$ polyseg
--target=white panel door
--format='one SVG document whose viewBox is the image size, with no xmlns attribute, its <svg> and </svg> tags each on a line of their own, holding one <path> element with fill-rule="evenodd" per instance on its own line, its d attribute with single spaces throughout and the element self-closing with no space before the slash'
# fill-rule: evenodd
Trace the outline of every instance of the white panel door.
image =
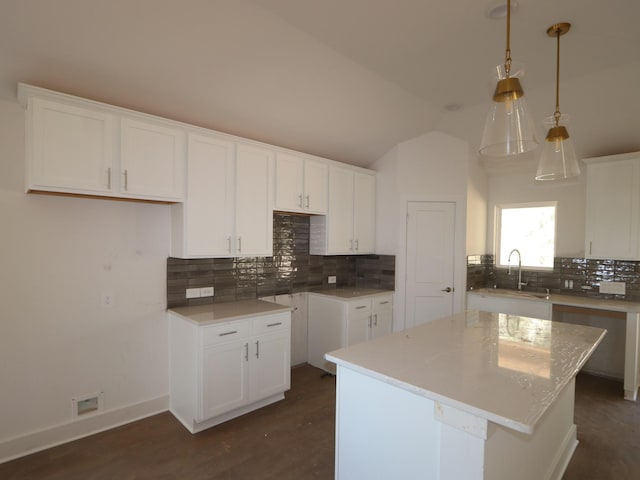
<svg viewBox="0 0 640 480">
<path fill-rule="evenodd" d="M 455 204 L 448 202 L 409 202 L 407 220 L 406 293 L 405 307 L 407 327 L 418 325 L 453 313 L 455 214 Z"/>
<path fill-rule="evenodd" d="M 303 187 L 304 169 L 304 160 L 300 157 L 284 153 L 278 153 L 276 158 L 275 175 L 275 209 L 285 211 L 302 212 L 304 205 Z"/>
<path fill-rule="evenodd" d="M 322 214 L 326 214 L 328 207 L 328 164 L 306 159 L 304 169 L 304 201 L 305 211 L 309 213 Z"/>
<path fill-rule="evenodd" d="M 251 401 L 256 401 L 290 389 L 290 338 L 289 331 L 250 338 L 250 395 Z"/>
<path fill-rule="evenodd" d="M 349 170 L 336 167 L 330 167 L 329 174 L 329 211 L 327 221 L 328 246 L 327 250 L 333 254 L 347 254 L 352 253 L 353 243 L 353 229 L 354 215 L 353 206 L 354 200 L 353 196 L 354 192 L 354 187 L 353 172 Z"/>
</svg>

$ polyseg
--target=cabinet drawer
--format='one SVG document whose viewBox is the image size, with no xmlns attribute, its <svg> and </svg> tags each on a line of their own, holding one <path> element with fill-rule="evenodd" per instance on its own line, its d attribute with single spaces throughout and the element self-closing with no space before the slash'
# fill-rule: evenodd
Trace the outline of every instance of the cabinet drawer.
<svg viewBox="0 0 640 480">
<path fill-rule="evenodd" d="M 203 327 L 202 332 L 202 346 L 207 346 L 219 344 L 237 340 L 238 339 L 249 337 L 249 321 L 245 320 L 243 321 L 239 321 Z"/>
<path fill-rule="evenodd" d="M 371 312 L 371 305 L 372 303 L 370 298 L 359 300 L 349 302 L 348 308 L 350 316 L 355 315 L 362 315 Z"/>
<path fill-rule="evenodd" d="M 251 332 L 252 335 L 258 335 L 270 333 L 290 328 L 290 313 L 288 312 L 281 313 L 263 316 L 253 319 L 252 323 Z"/>
<path fill-rule="evenodd" d="M 372 307 L 374 311 L 392 310 L 393 306 L 393 295 L 380 295 L 382 296 L 377 296 L 372 299 L 373 306 Z"/>
</svg>

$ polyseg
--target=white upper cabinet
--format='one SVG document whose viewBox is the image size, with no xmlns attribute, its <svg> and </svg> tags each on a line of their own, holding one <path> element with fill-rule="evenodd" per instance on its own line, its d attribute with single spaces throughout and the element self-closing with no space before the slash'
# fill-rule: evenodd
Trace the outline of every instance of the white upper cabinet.
<svg viewBox="0 0 640 480">
<path fill-rule="evenodd" d="M 273 187 L 274 154 L 271 150 L 248 144 L 238 143 L 236 154 L 236 243 L 235 247 L 238 256 L 273 256 Z"/>
<path fill-rule="evenodd" d="M 113 187 L 111 177 L 114 165 L 114 130 L 115 117 L 111 114 L 80 106 L 51 101 L 39 98 L 30 98 L 27 119 L 27 190 L 66 192 L 72 193 L 110 195 Z"/>
<path fill-rule="evenodd" d="M 276 157 L 275 190 L 275 210 L 316 214 L 327 214 L 328 178 L 328 164 L 287 153 L 279 152 Z"/>
<path fill-rule="evenodd" d="M 603 259 L 640 260 L 640 152 L 587 159 L 587 184 L 585 254 L 587 258 Z"/>
<path fill-rule="evenodd" d="M 222 137 L 200 134 L 189 134 L 187 162 L 187 195 L 184 203 L 172 206 L 172 240 L 171 255 L 179 258 L 261 256 L 273 256 L 273 201 L 272 197 L 273 165 L 273 151 L 252 145 L 232 142 Z"/>
<path fill-rule="evenodd" d="M 183 199 L 185 158 L 184 133 L 181 129 L 174 128 L 149 121 L 145 121 L 123 117 L 121 121 L 121 135 L 120 152 L 121 174 L 120 191 L 125 194 L 149 198 L 157 197 L 164 199 L 179 201 Z"/>
<path fill-rule="evenodd" d="M 19 97 L 27 109 L 27 171 L 26 190 L 95 196 L 103 196 L 169 202 L 181 202 L 184 194 L 184 131 L 169 121 L 92 101 L 20 84 Z"/>
<path fill-rule="evenodd" d="M 187 193 L 184 204 L 172 206 L 172 255 L 178 257 L 220 257 L 229 256 L 233 253 L 235 220 L 235 144 L 222 138 L 210 135 L 189 134 L 187 150 Z"/>
<path fill-rule="evenodd" d="M 311 231 L 310 253 L 323 255 L 344 254 L 364 254 L 373 253 L 375 249 L 375 175 L 357 170 L 330 165 L 329 170 L 329 209 L 326 217 L 319 216 L 311 217 L 310 223 Z"/>
</svg>

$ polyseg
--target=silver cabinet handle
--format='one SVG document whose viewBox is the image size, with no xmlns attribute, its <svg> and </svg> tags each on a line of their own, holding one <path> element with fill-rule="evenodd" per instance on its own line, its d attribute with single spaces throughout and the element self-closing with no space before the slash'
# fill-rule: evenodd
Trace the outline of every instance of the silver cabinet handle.
<svg viewBox="0 0 640 480">
<path fill-rule="evenodd" d="M 256 341 L 256 358 L 259 358 L 259 341 Z"/>
<path fill-rule="evenodd" d="M 111 176 L 112 171 L 111 167 L 109 167 L 107 168 L 108 180 L 107 184 L 108 190 L 111 190 L 111 181 L 112 183 Z"/>
<path fill-rule="evenodd" d="M 249 346 L 248 342 L 246 343 L 245 344 L 245 361 L 248 361 L 249 359 Z"/>
<path fill-rule="evenodd" d="M 592 252 L 592 241 L 590 241 L 589 244 L 589 253 L 591 256 Z"/>
<path fill-rule="evenodd" d="M 382 301 L 378 303 L 380 304 L 378 305 L 383 305 L 391 303 L 388 301 Z"/>
<path fill-rule="evenodd" d="M 124 190 L 125 192 L 128 191 L 128 170 L 125 169 L 123 174 L 124 176 Z"/>
<path fill-rule="evenodd" d="M 227 238 L 228 248 L 228 252 L 231 253 L 231 236 L 228 236 Z"/>
<path fill-rule="evenodd" d="M 443 292 L 449 293 L 453 291 L 454 290 L 450 287 L 445 287 L 447 288 L 440 290 Z"/>
<path fill-rule="evenodd" d="M 371 328 L 372 326 L 372 315 L 369 315 L 368 320 L 369 318 L 368 323 L 368 327 Z"/>
<path fill-rule="evenodd" d="M 303 207 L 303 203 L 302 194 L 299 194 L 298 197 L 298 205 L 301 209 Z"/>
<path fill-rule="evenodd" d="M 377 321 L 378 317 L 378 315 L 376 314 L 374 314 L 374 326 L 377 327 L 378 323 Z"/>
<path fill-rule="evenodd" d="M 366 305 L 361 305 L 354 308 L 358 309 L 361 309 L 366 308 Z"/>
<path fill-rule="evenodd" d="M 238 331 L 231 331 L 227 332 L 224 332 L 219 334 L 219 336 L 223 336 L 232 335 L 238 333 Z"/>
<path fill-rule="evenodd" d="M 306 208 L 309 208 L 310 206 L 310 196 L 308 195 L 306 195 Z"/>
<path fill-rule="evenodd" d="M 282 322 L 278 322 L 276 323 L 268 324 L 267 327 L 272 327 L 280 325 L 282 325 Z"/>
<path fill-rule="evenodd" d="M 355 250 L 358 251 L 359 249 L 359 242 L 357 238 L 355 241 Z"/>
<path fill-rule="evenodd" d="M 350 241 L 350 250 L 353 250 L 353 247 L 354 243 L 352 238 Z"/>
<path fill-rule="evenodd" d="M 237 240 L 238 244 L 238 252 L 241 252 L 242 251 L 242 247 L 241 236 L 238 236 Z"/>
</svg>

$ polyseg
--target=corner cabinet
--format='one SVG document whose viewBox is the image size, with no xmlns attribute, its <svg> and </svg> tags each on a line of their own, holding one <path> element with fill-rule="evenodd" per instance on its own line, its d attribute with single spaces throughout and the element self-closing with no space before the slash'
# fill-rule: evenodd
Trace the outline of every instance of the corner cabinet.
<svg viewBox="0 0 640 480">
<path fill-rule="evenodd" d="M 168 202 L 181 202 L 184 195 L 185 133 L 169 121 L 83 99 L 20 84 L 19 97 L 27 109 L 26 134 L 27 167 L 26 172 L 26 191 L 32 191 Z"/>
<path fill-rule="evenodd" d="M 585 252 L 586 258 L 629 260 L 640 260 L 640 152 L 588 159 L 584 160 L 587 165 Z"/>
<path fill-rule="evenodd" d="M 179 258 L 255 256 L 269 256 L 273 254 L 273 205 L 273 151 L 252 145 L 233 142 L 221 136 L 191 133 L 188 137 L 187 172 L 187 194 L 184 203 L 172 206 L 172 238 L 171 255 Z"/>
<path fill-rule="evenodd" d="M 260 315 L 208 325 L 198 325 L 169 312 L 170 370 L 170 412 L 193 434 L 284 398 L 284 392 L 290 388 L 290 312 L 284 312 Z"/>
<path fill-rule="evenodd" d="M 316 294 L 310 294 L 308 300 L 308 363 L 331 373 L 336 373 L 335 364 L 326 360 L 324 356 L 327 352 L 372 340 L 392 333 L 393 301 L 393 293 L 383 293 L 375 296 L 351 299 L 345 299 L 328 295 Z"/>
<path fill-rule="evenodd" d="M 328 172 L 329 168 L 326 162 L 317 161 L 288 153 L 279 152 L 276 157 L 275 178 L 275 209 L 281 211 L 315 214 L 326 214 L 328 207 Z"/>
<path fill-rule="evenodd" d="M 310 253 L 320 255 L 349 254 L 365 254 L 374 253 L 375 247 L 375 174 L 331 165 L 329 169 L 329 208 L 326 216 L 315 216 L 310 219 Z"/>
</svg>

